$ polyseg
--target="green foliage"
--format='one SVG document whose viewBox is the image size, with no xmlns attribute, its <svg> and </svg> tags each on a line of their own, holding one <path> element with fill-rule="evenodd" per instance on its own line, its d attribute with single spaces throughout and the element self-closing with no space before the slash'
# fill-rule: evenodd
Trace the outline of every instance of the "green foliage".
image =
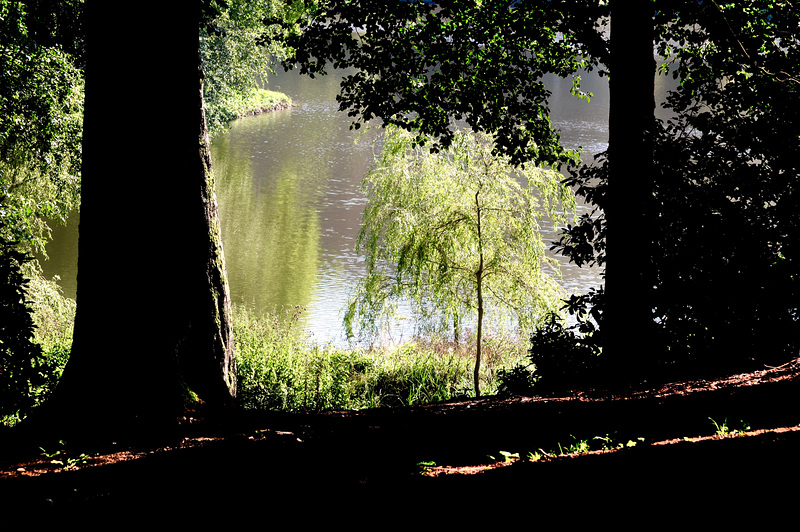
<svg viewBox="0 0 800 532">
<path fill-rule="evenodd" d="M 224 3 L 224 7 L 209 12 L 206 31 L 201 31 L 200 38 L 202 64 L 205 77 L 204 94 L 209 132 L 212 136 L 225 128 L 227 123 L 252 111 L 267 109 L 274 106 L 270 96 L 264 101 L 265 94 L 260 89 L 259 84 L 266 84 L 268 74 L 272 72 L 274 63 L 286 55 L 285 35 L 295 30 L 293 22 L 314 6 L 315 2 L 267 0 L 231 0 Z"/>
<path fill-rule="evenodd" d="M 602 351 L 592 334 L 582 334 L 564 326 L 554 316 L 550 321 L 539 328 L 532 334 L 529 355 L 530 362 L 502 372 L 499 376 L 502 391 L 515 394 L 546 393 L 552 394 L 586 386 L 599 381 L 603 376 L 603 364 Z"/>
<path fill-rule="evenodd" d="M 50 392 L 63 366 L 70 343 L 42 341 L 35 311 L 43 280 L 29 254 L 32 250 L 42 252 L 50 231 L 48 220 L 64 220 L 78 205 L 80 176 L 83 99 L 82 73 L 76 65 L 80 63 L 81 40 L 68 21 L 67 12 L 78 16 L 82 9 L 78 2 L 63 3 L 57 13 L 48 13 L 43 4 L 0 0 L 0 69 L 3 73 L 3 82 L 0 86 L 0 413 L 4 424 L 13 424 L 24 416 Z"/>
<path fill-rule="evenodd" d="M 297 337 L 291 327 L 284 326 L 277 317 L 269 322 L 248 318 L 239 311 L 234 317 L 234 335 L 236 342 L 239 402 L 246 408 L 253 408 L 298 411 L 348 408 L 350 397 L 349 369 L 362 367 L 362 361 L 351 358 L 347 352 L 329 347 L 308 347 Z"/>
<path fill-rule="evenodd" d="M 27 282 L 22 273 L 23 263 L 30 259 L 10 249 L 3 249 L 0 255 L 0 417 L 19 411 L 27 412 L 33 405 L 34 401 L 30 393 L 31 389 L 42 384 L 42 371 L 43 361 L 41 348 L 33 342 L 34 326 L 26 300 L 27 296 Z"/>
<path fill-rule="evenodd" d="M 77 469 L 88 464 L 91 460 L 92 456 L 85 453 L 76 454 L 69 451 L 66 447 L 66 443 L 63 439 L 58 441 L 60 448 L 54 451 L 48 451 L 40 446 L 41 455 L 49 460 L 51 464 L 59 466 L 65 471 Z"/>
<path fill-rule="evenodd" d="M 626 449 L 630 449 L 645 442 L 645 438 L 639 437 L 633 440 L 619 441 L 607 434 L 604 436 L 596 436 L 592 438 L 580 439 L 573 435 L 570 435 L 571 441 L 568 443 L 557 442 L 557 450 L 554 449 L 549 452 L 543 450 L 533 451 L 527 454 L 528 460 L 534 462 L 539 461 L 545 458 L 557 458 L 560 456 L 570 454 L 585 454 L 596 451 L 617 451 Z"/>
<path fill-rule="evenodd" d="M 768 363 L 796 355 L 800 342 L 800 287 L 797 266 L 800 219 L 797 207 L 800 141 L 800 12 L 789 3 L 754 0 L 747 2 L 705 4 L 681 15 L 681 24 L 667 25 L 664 37 L 679 41 L 682 46 L 673 51 L 678 61 L 675 73 L 682 83 L 669 97 L 666 105 L 677 117 L 663 124 L 654 155 L 659 167 L 655 197 L 657 205 L 652 214 L 657 246 L 652 261 L 655 290 L 652 297 L 665 330 L 664 341 L 671 354 L 700 365 L 738 364 L 752 357 Z"/>
<path fill-rule="evenodd" d="M 751 427 L 741 419 L 740 421 L 741 429 L 734 429 L 729 426 L 726 417 L 721 424 L 713 420 L 715 419 L 708 417 L 715 429 L 715 435 L 723 437 L 732 436 L 740 436 L 745 434 Z"/>
<path fill-rule="evenodd" d="M 660 332 L 653 336 L 651 367 L 644 371 L 740 364 L 754 359 L 772 361 L 796 354 L 800 340 L 797 263 L 800 222 L 796 205 L 799 154 L 800 13 L 793 2 L 750 0 L 743 2 L 684 1 L 654 3 L 655 48 L 661 59 L 660 73 L 672 73 L 681 83 L 664 105 L 671 119 L 661 121 L 655 131 L 653 203 L 630 205 L 633 220 L 642 212 L 651 239 L 627 242 L 631 260 L 640 263 L 653 290 L 633 295 L 652 309 Z M 583 67 L 624 65 L 624 57 L 612 58 L 605 28 L 610 3 L 569 0 L 511 3 L 502 0 L 418 2 L 335 0 L 328 3 L 298 38 L 294 57 L 303 72 L 320 75 L 330 67 L 358 67 L 359 71 L 344 81 L 340 105 L 361 121 L 374 118 L 439 139 L 444 147 L 455 137 L 455 121 L 464 120 L 474 129 L 496 134 L 497 150 L 519 159 L 561 164 L 570 160 L 550 122 L 541 76 L 548 71 L 567 77 Z M 595 165 L 582 168 L 570 184 L 597 209 L 569 228 L 557 246 L 577 264 L 606 264 L 606 221 L 602 210 L 610 171 L 604 154 Z M 569 312 L 583 314 L 579 339 L 602 328 L 606 293 L 599 290 L 569 300 Z M 601 345 L 604 339 L 596 333 L 592 340 Z"/>
<path fill-rule="evenodd" d="M 390 316 L 400 301 L 406 299 L 413 305 L 415 316 L 429 329 L 446 328 L 476 313 L 476 273 L 481 271 L 488 307 L 498 313 L 498 326 L 509 312 L 523 330 L 531 328 L 558 304 L 557 266 L 544 255 L 539 228 L 540 223 L 549 216 L 558 223 L 565 219 L 563 212 L 574 208 L 574 199 L 555 172 L 528 166 L 516 170 L 505 158 L 492 155 L 489 139 L 465 132 L 458 134 L 448 151 L 434 153 L 423 147 L 414 147 L 412 134 L 388 128 L 382 153 L 374 169 L 367 174 L 362 187 L 369 196 L 357 248 L 366 254 L 367 277 L 358 287 L 345 316 L 345 323 L 350 333 L 356 324 L 372 334 L 379 330 L 380 320 Z"/>
<path fill-rule="evenodd" d="M 3 73 L 3 83 L 0 89 L 0 241 L 13 244 L 21 249 L 42 251 L 50 231 L 44 219 L 64 219 L 78 203 L 83 101 L 83 87 L 81 71 L 74 66 L 75 59 L 63 51 L 59 45 L 44 46 L 29 35 L 24 3 L 2 0 L 0 6 L 0 68 Z M 39 35 L 42 39 L 51 40 L 45 35 Z"/>
<path fill-rule="evenodd" d="M 238 307 L 234 312 L 234 322 L 239 383 L 239 399 L 244 407 L 296 411 L 331 409 L 346 409 L 421 404 L 444 400 L 463 395 L 470 386 L 470 359 L 464 347 L 434 339 L 420 340 L 393 347 L 367 350 L 311 345 L 298 336 L 295 326 L 297 314 L 284 320 L 274 316 L 268 319 L 256 318 Z M 521 358 L 519 348 L 498 339 L 489 342 L 489 361 L 482 375 L 484 387 L 491 392 L 496 389 L 496 368 L 517 363 Z"/>
<path fill-rule="evenodd" d="M 64 297 L 55 281 L 45 280 L 34 261 L 27 261 L 17 251 L 0 254 L 0 285 L 3 289 L 0 298 L 0 358 L 2 365 L 0 371 L 0 385 L 2 397 L 0 401 L 0 424 L 13 425 L 28 414 L 32 408 L 41 403 L 53 391 L 67 361 L 71 347 L 75 308 L 75 301 Z"/>
<path fill-rule="evenodd" d="M 294 49 L 286 65 L 298 64 L 302 73 L 324 74 L 327 68 L 355 67 L 359 70 L 343 80 L 340 107 L 362 123 L 377 117 L 385 124 L 420 133 L 415 140 L 428 143 L 432 137 L 445 148 L 457 137 L 454 120 L 464 120 L 473 130 L 496 134 L 496 150 L 510 157 L 515 164 L 526 161 L 556 165 L 574 160 L 575 154 L 563 148 L 547 113 L 549 93 L 541 79 L 547 72 L 566 77 L 597 64 L 588 50 L 604 46 L 600 22 L 609 9 L 600 2 L 576 0 L 510 2 L 506 0 L 461 1 L 457 0 L 399 2 L 395 0 L 333 0 L 325 3 L 289 42 Z M 576 75 L 571 93 L 586 98 L 580 89 L 580 79 Z"/>
<path fill-rule="evenodd" d="M 562 446 L 560 442 L 558 445 L 560 453 L 558 454 L 584 454 L 590 452 L 589 440 L 578 440 L 575 436 L 571 436 L 573 442 L 564 446 Z"/>
<path fill-rule="evenodd" d="M 654 19 L 657 35 L 655 44 L 663 60 L 661 72 L 681 80 L 663 103 L 671 118 L 659 121 L 655 134 L 653 202 L 646 207 L 653 246 L 631 245 L 642 250 L 637 259 L 646 271 L 653 289 L 646 295 L 660 329 L 651 341 L 652 364 L 658 372 L 737 369 L 756 360 L 771 363 L 796 355 L 800 340 L 797 263 L 800 228 L 797 205 L 800 152 L 800 69 L 800 13 L 791 3 L 756 0 L 745 2 L 684 2 L 666 7 L 662 4 Z M 605 263 L 606 228 L 603 213 L 609 170 L 604 154 L 596 166 L 583 168 L 569 183 L 599 209 L 568 228 L 557 246 L 577 264 Z M 602 331 L 603 292 L 596 292 L 592 297 L 572 301 L 574 310 L 594 308 Z"/>
<path fill-rule="evenodd" d="M 492 153 L 492 138 L 465 132 L 456 133 L 448 149 L 437 152 L 416 144 L 414 135 L 391 126 L 386 132 L 382 152 L 374 168 L 366 176 L 361 187 L 369 195 L 357 248 L 366 255 L 366 278 L 358 283 L 343 318 L 348 334 L 352 336 L 356 326 L 374 337 L 402 304 L 410 304 L 415 319 L 427 330 L 445 330 L 453 325 L 455 338 L 459 338 L 461 323 L 477 320 L 476 377 L 479 370 L 485 310 L 490 313 L 496 328 L 508 324 L 525 334 L 558 310 L 561 293 L 557 264 L 546 256 L 538 226 L 547 218 L 561 224 L 576 205 L 571 191 L 562 184 L 560 173 L 529 165 L 513 167 L 509 158 Z"/>
<path fill-rule="evenodd" d="M 419 469 L 419 474 L 424 476 L 437 466 L 437 463 L 434 461 L 420 461 L 415 464 Z"/>
<path fill-rule="evenodd" d="M 283 93 L 257 88 L 254 88 L 244 93 L 231 95 L 224 105 L 226 120 L 253 115 L 291 105 L 291 99 Z"/>
</svg>

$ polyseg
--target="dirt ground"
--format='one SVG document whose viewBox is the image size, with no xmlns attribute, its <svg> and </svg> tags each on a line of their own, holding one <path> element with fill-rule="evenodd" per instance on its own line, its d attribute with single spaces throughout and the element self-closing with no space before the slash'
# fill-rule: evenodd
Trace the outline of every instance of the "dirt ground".
<svg viewBox="0 0 800 532">
<path fill-rule="evenodd" d="M 199 415 L 183 418 L 179 432 L 161 441 L 114 443 L 90 450 L 59 446 L 44 450 L 7 439 L 0 453 L 0 515 L 41 519 L 108 515 L 143 521 L 167 515 L 183 521 L 190 517 L 204 523 L 206 516 L 262 516 L 261 524 L 363 523 L 383 524 L 390 528 L 422 522 L 474 525 L 486 518 L 488 524 L 516 526 L 510 515 L 557 516 L 560 524 L 612 519 L 614 523 L 638 523 L 637 528 L 664 529 L 685 523 L 740 523 L 768 513 L 779 522 L 797 512 L 800 430 L 800 362 L 799 358 L 780 366 L 718 379 L 677 383 L 614 394 L 601 391 L 578 391 L 559 397 L 492 397 L 402 408 L 298 414 L 263 412 L 234 412 L 212 419 Z M 598 450 L 579 453 L 561 453 L 583 440 Z M 729 434 L 717 433 L 725 425 Z"/>
</svg>

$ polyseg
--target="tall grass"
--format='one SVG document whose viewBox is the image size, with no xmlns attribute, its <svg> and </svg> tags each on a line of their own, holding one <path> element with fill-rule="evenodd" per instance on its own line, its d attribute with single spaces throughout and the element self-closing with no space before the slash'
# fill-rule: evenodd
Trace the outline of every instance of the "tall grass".
<svg viewBox="0 0 800 532">
<path fill-rule="evenodd" d="M 297 325 L 298 311 L 284 319 L 277 316 L 258 318 L 240 308 L 233 312 L 239 382 L 239 398 L 244 407 L 299 411 L 334 409 L 353 409 L 424 404 L 472 394 L 472 377 L 474 342 L 455 343 L 451 340 L 429 337 L 406 342 L 400 345 L 378 348 L 346 348 L 308 343 L 300 336 Z M 486 344 L 487 360 L 482 373 L 482 386 L 490 394 L 498 389 L 498 369 L 512 367 L 525 360 L 526 346 L 502 336 L 488 338 Z"/>
<path fill-rule="evenodd" d="M 363 348 L 311 343 L 304 338 L 299 326 L 300 309 L 287 316 L 257 317 L 241 307 L 234 307 L 233 313 L 235 345 L 239 384 L 239 401 L 244 408 L 289 411 L 315 411 L 333 409 L 355 409 L 423 404 L 472 395 L 472 370 L 474 362 L 474 338 L 459 343 L 431 335 L 391 346 Z M 36 326 L 34 341 L 41 346 L 47 374 L 44 384 L 29 391 L 39 404 L 55 387 L 68 360 L 71 347 L 75 310 L 75 301 L 64 297 L 56 282 L 45 279 L 38 270 L 30 273 L 28 297 Z M 516 342 L 503 334 L 487 338 L 484 349 L 486 362 L 482 374 L 482 387 L 489 395 L 498 389 L 498 369 L 512 367 L 526 360 L 527 342 Z M 25 414 L 20 414 L 0 419 L 0 424 L 13 425 Z"/>
</svg>

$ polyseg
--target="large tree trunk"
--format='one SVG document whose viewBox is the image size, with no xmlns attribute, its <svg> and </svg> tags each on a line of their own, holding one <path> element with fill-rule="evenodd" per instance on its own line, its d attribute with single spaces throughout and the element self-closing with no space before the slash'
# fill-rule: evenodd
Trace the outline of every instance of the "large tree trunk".
<svg viewBox="0 0 800 532">
<path fill-rule="evenodd" d="M 648 272 L 651 256 L 652 229 L 647 225 L 647 212 L 652 201 L 653 185 L 653 161 L 652 128 L 654 124 L 654 87 L 655 65 L 653 50 L 653 22 L 654 6 L 651 1 L 633 0 L 612 0 L 611 37 L 608 194 L 603 205 L 607 222 L 606 305 L 603 318 L 604 350 L 614 366 L 618 378 L 635 377 L 651 349 L 653 322 L 649 299 Z"/>
<path fill-rule="evenodd" d="M 204 116 L 198 38 L 200 6 L 195 5 L 188 11 L 149 2 L 131 3 L 88 1 L 86 92 L 76 323 L 71 357 L 52 402 L 52 408 L 90 425 L 107 416 L 125 425 L 175 420 L 187 398 L 195 396 L 210 405 L 224 405 L 235 397 L 235 373 L 232 360 L 232 333 L 229 318 L 230 306 Z"/>
</svg>

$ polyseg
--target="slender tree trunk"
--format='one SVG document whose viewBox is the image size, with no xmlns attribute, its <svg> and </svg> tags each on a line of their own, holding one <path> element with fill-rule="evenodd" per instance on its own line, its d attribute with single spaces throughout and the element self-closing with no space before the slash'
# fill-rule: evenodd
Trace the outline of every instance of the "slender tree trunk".
<svg viewBox="0 0 800 532">
<path fill-rule="evenodd" d="M 617 378 L 624 380 L 638 373 L 652 346 L 652 311 L 649 301 L 648 271 L 651 258 L 650 248 L 653 237 L 646 215 L 652 199 L 653 185 L 652 128 L 654 124 L 654 86 L 655 64 L 653 50 L 653 2 L 642 0 L 612 0 L 609 133 L 609 167 L 608 190 L 604 208 L 607 223 L 606 306 L 603 318 L 604 350 L 615 368 Z"/>
<path fill-rule="evenodd" d="M 482 214 L 479 199 L 480 192 L 476 192 L 475 197 L 477 220 L 477 231 L 479 251 L 479 264 L 476 273 L 477 309 L 476 353 L 476 358 L 474 370 L 474 386 L 476 398 L 480 397 L 480 370 L 482 355 L 482 331 L 484 312 L 484 308 L 482 284 L 484 272 L 484 257 L 482 247 L 482 231 L 481 218 Z"/>
<path fill-rule="evenodd" d="M 112 420 L 123 426 L 172 422 L 187 400 L 196 396 L 209 405 L 224 405 L 235 396 L 230 307 L 203 108 L 201 73 L 199 69 L 199 4 L 191 10 L 167 9 L 153 2 L 131 3 L 88 1 L 86 92 L 76 323 L 71 357 L 51 404 L 54 410 L 99 429 Z"/>
<path fill-rule="evenodd" d="M 479 398 L 481 394 L 480 389 L 480 370 L 482 355 L 482 329 L 484 313 L 482 283 L 482 276 L 483 256 L 481 253 L 481 265 L 476 275 L 477 281 L 477 289 L 478 311 L 477 322 L 476 345 L 476 358 L 474 370 L 474 385 L 476 398 Z"/>
</svg>

